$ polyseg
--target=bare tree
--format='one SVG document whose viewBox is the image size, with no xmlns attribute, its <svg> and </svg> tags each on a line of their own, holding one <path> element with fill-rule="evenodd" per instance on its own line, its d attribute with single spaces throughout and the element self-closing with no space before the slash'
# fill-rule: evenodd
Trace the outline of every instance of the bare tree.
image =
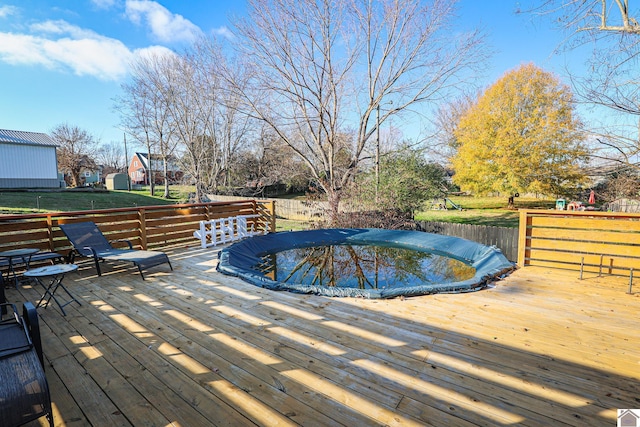
<svg viewBox="0 0 640 427">
<path fill-rule="evenodd" d="M 434 136 L 435 144 L 430 148 L 431 154 L 444 159 L 449 159 L 454 155 L 459 145 L 458 141 L 455 134 L 461 119 L 477 101 L 479 95 L 464 94 L 451 100 L 440 105 L 434 118 L 436 131 Z"/>
<path fill-rule="evenodd" d="M 125 157 L 122 144 L 118 142 L 113 142 L 106 144 L 102 144 L 97 150 L 96 159 L 99 164 L 103 165 L 104 169 L 103 172 L 106 174 L 126 171 L 127 161 Z"/>
<path fill-rule="evenodd" d="M 454 0 L 434 0 L 423 2 L 411 0 L 383 0 L 374 2 L 363 0 L 248 0 L 248 18 L 236 24 L 237 46 L 251 74 L 251 84 L 246 87 L 235 85 L 237 95 L 256 118 L 262 121 L 304 161 L 314 179 L 326 193 L 331 208 L 330 215 L 337 214 L 344 187 L 349 185 L 365 153 L 365 147 L 375 141 L 376 129 L 392 116 L 407 113 L 420 104 L 440 101 L 461 84 L 465 71 L 469 71 L 485 59 L 481 35 L 476 32 L 466 35 L 450 25 L 454 17 Z M 376 118 L 378 106 L 393 101 L 393 107 Z M 345 152 L 349 158 L 344 162 Z"/>
<path fill-rule="evenodd" d="M 194 179 L 196 186 L 196 201 L 201 201 L 204 191 L 207 186 L 207 177 L 212 174 L 217 176 L 220 163 L 216 160 L 219 156 L 218 143 L 215 139 L 214 127 L 215 107 L 214 101 L 216 94 L 215 80 L 207 73 L 211 68 L 206 62 L 209 58 L 194 53 L 175 57 L 171 65 L 172 78 L 171 83 L 171 100 L 169 107 L 175 131 L 175 135 L 183 152 L 182 165 L 186 173 Z"/>
<path fill-rule="evenodd" d="M 639 12 L 630 10 L 628 0 L 545 0 L 528 11 L 551 17 L 563 27 L 575 35 L 579 33 L 587 34 L 589 38 L 598 38 L 602 36 L 601 32 L 612 33 L 640 34 L 640 26 L 636 18 Z"/>
<path fill-rule="evenodd" d="M 606 161 L 638 166 L 640 159 L 640 74 L 638 61 L 640 57 L 640 25 L 636 19 L 640 19 L 640 9 L 630 9 L 628 0 L 547 0 L 527 11 L 537 14 L 559 25 L 565 31 L 566 37 L 558 49 L 579 50 L 589 48 L 591 56 L 587 64 L 589 70 L 583 75 L 569 71 L 575 95 L 582 103 L 595 108 L 602 108 L 615 114 L 616 120 L 602 123 L 592 123 L 588 132 L 593 148 L 594 156 Z"/>
<path fill-rule="evenodd" d="M 97 147 L 97 143 L 93 136 L 81 128 L 64 123 L 57 126 L 51 131 L 51 137 L 58 145 L 57 153 L 59 169 L 70 174 L 71 180 L 71 184 L 76 187 L 80 185 L 80 174 L 84 168 L 93 169 L 97 166 L 94 159 Z"/>
<path fill-rule="evenodd" d="M 246 87 L 248 76 L 246 71 L 242 66 L 225 57 L 221 47 L 214 39 L 201 39 L 187 56 L 187 59 L 198 72 L 200 84 L 202 88 L 200 95 L 205 103 L 209 103 L 213 110 L 206 128 L 210 143 L 208 147 L 209 155 L 205 157 L 206 162 L 202 169 L 204 186 L 209 190 L 216 193 L 219 185 L 226 186 L 231 184 L 232 167 L 237 163 L 237 158 L 242 148 L 255 132 L 257 122 L 239 108 L 240 101 L 233 91 L 227 90 L 226 82 L 219 76 L 225 69 L 234 75 L 234 83 L 240 87 Z"/>
<path fill-rule="evenodd" d="M 174 125 L 171 115 L 171 104 L 174 100 L 173 78 L 175 55 L 166 55 L 151 54 L 139 58 L 132 64 L 130 81 L 122 85 L 123 94 L 116 99 L 116 108 L 121 114 L 121 126 L 136 140 L 146 147 L 148 156 L 148 176 L 151 195 L 155 194 L 155 159 L 159 158 L 162 165 L 162 173 L 164 185 L 164 197 L 169 198 L 169 181 L 168 163 L 175 150 Z"/>
</svg>

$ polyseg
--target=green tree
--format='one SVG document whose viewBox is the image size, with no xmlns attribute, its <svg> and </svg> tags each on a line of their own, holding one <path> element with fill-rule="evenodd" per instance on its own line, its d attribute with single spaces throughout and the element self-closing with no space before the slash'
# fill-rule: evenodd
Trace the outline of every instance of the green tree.
<svg viewBox="0 0 640 427">
<path fill-rule="evenodd" d="M 489 193 L 499 193 L 511 195 L 521 192 L 532 192 L 553 195 L 565 194 L 585 179 L 581 166 L 587 155 L 579 132 L 580 123 L 574 113 L 572 92 L 553 75 L 532 64 L 525 64 L 507 73 L 484 93 L 472 107 L 463 115 L 455 132 L 458 150 L 451 160 L 455 172 L 454 181 L 463 190 L 482 195 Z"/>
<path fill-rule="evenodd" d="M 426 200 L 439 196 L 446 187 L 446 172 L 442 166 L 437 164 L 428 162 L 419 150 L 405 148 L 397 152 L 387 154 L 381 158 L 380 187 L 376 202 L 376 208 L 380 210 L 398 209 L 403 212 L 412 214 L 417 210 L 423 207 Z M 372 201 L 376 199 L 374 184 L 361 186 L 368 189 L 365 198 Z M 374 182 L 375 178 L 372 173 L 367 175 L 367 180 Z"/>
</svg>

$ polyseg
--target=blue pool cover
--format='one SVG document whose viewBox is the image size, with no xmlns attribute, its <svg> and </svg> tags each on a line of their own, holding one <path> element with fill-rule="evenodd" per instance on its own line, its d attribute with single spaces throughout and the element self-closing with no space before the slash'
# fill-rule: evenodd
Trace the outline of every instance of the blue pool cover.
<svg viewBox="0 0 640 427">
<path fill-rule="evenodd" d="M 391 298 L 401 296 L 413 296 L 437 293 L 453 293 L 479 290 L 498 277 L 507 274 L 515 268 L 498 249 L 460 238 L 415 231 L 372 229 L 322 229 L 303 231 L 281 232 L 249 238 L 220 250 L 217 270 L 225 274 L 238 277 L 249 283 L 273 290 L 284 290 L 301 293 L 309 293 L 330 296 L 377 298 Z M 402 287 L 385 289 L 362 289 L 307 285 L 274 281 L 261 272 L 259 268 L 263 256 L 291 249 L 341 244 L 385 246 L 433 253 L 449 257 L 463 262 L 475 268 L 475 276 L 463 281 Z"/>
</svg>

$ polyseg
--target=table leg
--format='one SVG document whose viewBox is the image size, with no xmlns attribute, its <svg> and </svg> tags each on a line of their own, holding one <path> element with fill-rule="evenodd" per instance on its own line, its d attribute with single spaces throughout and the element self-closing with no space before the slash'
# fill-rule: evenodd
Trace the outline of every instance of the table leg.
<svg viewBox="0 0 640 427">
<path fill-rule="evenodd" d="M 9 262 L 7 273 L 7 278 L 8 280 L 11 276 L 12 277 L 14 282 L 14 286 L 15 286 L 17 290 L 17 286 L 18 285 L 17 276 L 15 270 L 13 266 L 13 258 L 9 256 L 8 264 Z"/>
<path fill-rule="evenodd" d="M 17 258 L 20 258 L 23 265 L 24 263 L 27 271 L 30 267 L 30 263 L 32 255 L 30 253 L 27 257 L 22 255 L 18 256 L 12 256 L 8 257 L 8 261 L 7 280 L 11 277 L 13 278 L 15 288 L 17 289 L 19 281 L 19 278 L 15 268 L 16 264 L 20 263 Z M 14 257 L 16 260 L 14 263 Z"/>
<path fill-rule="evenodd" d="M 39 277 L 34 277 L 39 284 L 45 289 L 45 292 L 38 303 L 37 302 L 36 308 L 42 306 L 46 309 L 52 299 L 54 300 L 61 310 L 62 314 L 66 316 L 66 312 L 64 311 L 64 307 L 70 304 L 74 301 L 80 305 L 81 304 L 67 289 L 62 282 L 64 275 L 56 275 L 58 276 L 53 276 L 49 285 L 45 285 L 40 279 Z M 63 304 L 61 304 L 55 294 L 58 288 L 62 288 L 67 294 L 70 299 Z"/>
</svg>

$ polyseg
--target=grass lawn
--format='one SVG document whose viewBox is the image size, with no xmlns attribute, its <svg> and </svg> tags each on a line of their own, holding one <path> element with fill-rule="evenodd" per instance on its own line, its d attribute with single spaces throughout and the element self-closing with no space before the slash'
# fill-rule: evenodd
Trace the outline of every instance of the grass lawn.
<svg viewBox="0 0 640 427">
<path fill-rule="evenodd" d="M 189 187 L 185 186 L 171 187 L 170 199 L 162 199 L 163 189 L 156 187 L 156 196 L 150 196 L 148 190 L 130 191 L 82 191 L 70 189 L 61 191 L 0 191 L 0 214 L 16 214 L 58 211 L 77 211 L 97 209 L 106 209 L 126 207 L 145 206 L 185 203 L 188 199 Z"/>
<path fill-rule="evenodd" d="M 193 186 L 171 186 L 171 199 L 162 199 L 163 187 L 156 187 L 156 196 L 150 196 L 148 189 L 132 191 L 80 191 L 71 189 L 62 191 L 0 191 L 0 214 L 14 214 L 56 211 L 80 211 L 85 210 L 186 203 L 190 192 L 194 191 Z M 507 197 L 476 197 L 454 196 L 450 198 L 456 205 L 461 206 L 462 210 L 453 209 L 447 202 L 448 210 L 426 210 L 416 213 L 415 218 L 421 221 L 435 221 L 511 227 L 518 227 L 519 214 L 517 210 L 506 209 Z M 555 200 L 522 197 L 515 199 L 516 208 L 532 208 L 549 209 L 555 206 Z M 311 225 L 306 222 L 278 219 L 276 223 L 278 231 L 308 229 Z"/>
<path fill-rule="evenodd" d="M 419 221 L 435 221 L 482 225 L 500 226 L 505 227 L 517 227 L 519 220 L 519 213 L 517 209 L 521 208 L 552 209 L 555 205 L 555 200 L 535 198 L 527 198 L 523 197 L 515 199 L 515 210 L 511 209 L 507 209 L 507 197 L 484 197 L 454 196 L 449 198 L 458 206 L 462 208 L 462 210 L 453 209 L 449 203 L 447 203 L 448 210 L 427 210 L 419 212 L 415 214 L 415 219 Z"/>
</svg>

